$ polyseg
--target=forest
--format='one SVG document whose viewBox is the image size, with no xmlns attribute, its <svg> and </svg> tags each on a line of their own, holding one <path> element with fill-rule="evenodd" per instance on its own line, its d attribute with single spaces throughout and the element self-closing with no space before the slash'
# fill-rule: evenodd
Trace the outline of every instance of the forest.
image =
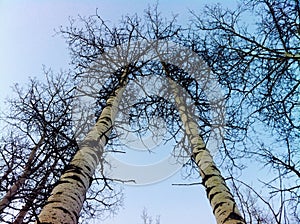
<svg viewBox="0 0 300 224">
<path fill-rule="evenodd" d="M 118 24 L 109 23 L 96 9 L 94 14 L 87 17 L 81 16 L 69 19 L 69 25 L 60 27 L 56 34 L 65 40 L 70 54 L 71 69 L 58 72 L 46 67 L 42 70 L 43 81 L 36 78 L 29 79 L 27 83 L 17 84 L 13 87 L 14 97 L 7 99 L 8 110 L 1 110 L 0 161 L 0 223 L 35 223 L 39 224 L 88 223 L 93 219 L 116 213 L 122 205 L 124 196 L 122 186 L 127 184 L 141 186 L 163 181 L 176 172 L 181 172 L 183 182 L 173 184 L 187 189 L 192 186 L 202 188 L 216 224 L 256 224 L 300 224 L 300 196 L 299 109 L 300 59 L 300 0 L 241 0 L 236 7 L 229 9 L 219 4 L 206 5 L 201 11 L 189 10 L 190 20 L 182 25 L 176 15 L 165 16 L 158 3 L 147 8 L 141 14 L 121 15 Z M 136 166 L 120 162 L 121 155 L 129 155 L 130 148 L 141 150 L 151 155 L 156 147 L 161 151 L 170 150 L 170 155 L 156 164 Z M 137 212 L 144 224 L 154 224 L 154 219 L 144 209 L 142 213 Z M 258 166 L 261 174 L 251 170 Z M 155 224 L 164 223 L 157 217 Z M 201 217 L 194 223 L 201 223 Z M 184 210 L 187 205 L 181 205 Z"/>
</svg>

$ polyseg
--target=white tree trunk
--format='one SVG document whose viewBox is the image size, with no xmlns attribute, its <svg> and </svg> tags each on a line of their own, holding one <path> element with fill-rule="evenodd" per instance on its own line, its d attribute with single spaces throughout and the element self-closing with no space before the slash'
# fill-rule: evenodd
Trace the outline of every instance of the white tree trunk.
<svg viewBox="0 0 300 224">
<path fill-rule="evenodd" d="M 54 188 L 52 192 L 40 214 L 36 223 L 43 224 L 74 224 L 78 222 L 80 212 L 88 189 L 91 183 L 92 177 L 98 165 L 102 159 L 102 155 L 112 129 L 118 105 L 127 84 L 127 78 L 123 78 L 125 79 L 108 99 L 106 107 L 103 110 L 97 122 L 87 135 L 81 144 L 80 148 L 61 177 L 57 184 Z M 127 77 L 127 71 L 125 71 L 122 77 Z"/>
<path fill-rule="evenodd" d="M 199 133 L 198 124 L 194 121 L 190 112 L 183 99 L 182 94 L 180 94 L 178 87 L 174 81 L 170 80 L 169 82 L 174 96 L 175 102 L 181 118 L 185 131 L 186 135 L 187 135 L 192 148 L 192 156 L 199 169 L 202 179 L 202 183 L 205 188 L 207 193 L 207 197 L 210 202 L 215 217 L 218 224 L 245 224 L 245 222 L 239 211 L 232 195 L 214 161 L 202 138 Z"/>
</svg>

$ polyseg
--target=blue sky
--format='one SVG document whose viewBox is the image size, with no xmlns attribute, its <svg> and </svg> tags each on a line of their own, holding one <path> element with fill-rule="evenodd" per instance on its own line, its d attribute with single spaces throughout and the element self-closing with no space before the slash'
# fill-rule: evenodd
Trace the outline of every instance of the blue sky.
<svg viewBox="0 0 300 224">
<path fill-rule="evenodd" d="M 149 4 L 153 4 L 157 1 L 150 1 L 92 0 L 80 1 L 54 0 L 50 1 L 14 0 L 0 0 L 0 26 L 1 30 L 0 41 L 0 106 L 3 110 L 3 102 L 5 97 L 11 95 L 10 86 L 17 82 L 21 84 L 26 83 L 29 77 L 37 77 L 42 78 L 42 66 L 44 65 L 51 68 L 55 71 L 69 68 L 69 58 L 66 44 L 62 38 L 54 35 L 54 29 L 58 29 L 59 26 L 67 26 L 69 16 L 76 17 L 78 14 L 87 16 L 93 14 L 97 7 L 99 12 L 105 20 L 115 21 L 123 14 L 141 13 Z M 167 180 L 154 184 L 141 187 L 125 187 L 124 191 L 125 195 L 124 208 L 113 218 L 105 220 L 101 223 L 108 224 L 128 223 L 137 224 L 142 223 L 140 216 L 144 207 L 146 207 L 152 216 L 161 215 L 161 224 L 171 223 L 175 224 L 184 223 L 215 223 L 214 219 L 203 188 L 199 185 L 186 187 L 180 187 L 170 186 L 174 183 L 181 183 L 180 172 Z M 189 18 L 188 9 L 199 11 L 202 6 L 206 3 L 217 2 L 212 0 L 208 1 L 202 0 L 171 1 L 161 0 L 159 9 L 167 15 L 172 13 L 179 14 L 180 21 L 185 21 Z M 226 1 L 227 5 L 234 4 L 234 1 Z"/>
</svg>

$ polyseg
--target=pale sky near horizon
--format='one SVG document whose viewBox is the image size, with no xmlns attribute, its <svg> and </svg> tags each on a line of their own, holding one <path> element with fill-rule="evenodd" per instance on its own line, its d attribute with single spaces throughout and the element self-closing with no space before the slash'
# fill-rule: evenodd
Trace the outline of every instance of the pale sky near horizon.
<svg viewBox="0 0 300 224">
<path fill-rule="evenodd" d="M 41 1 L 35 0 L 0 0 L 0 26 L 1 30 L 0 41 L 0 106 L 3 107 L 3 102 L 5 97 L 10 95 L 10 86 L 17 82 L 22 85 L 28 81 L 28 77 L 39 77 L 42 73 L 43 64 L 57 72 L 61 69 L 68 69 L 69 57 L 66 42 L 60 37 L 54 35 L 54 29 L 58 29 L 60 25 L 67 26 L 69 16 L 75 17 L 79 14 L 85 16 L 93 14 L 97 7 L 99 13 L 104 19 L 114 21 L 119 18 L 124 14 L 142 13 L 147 8 L 149 4 L 155 4 L 157 1 L 150 1 L 92 0 L 81 1 L 77 0 L 70 1 L 64 0 L 45 0 Z M 170 178 L 155 184 L 139 187 L 125 187 L 124 191 L 125 197 L 124 208 L 113 218 L 102 221 L 103 224 L 119 224 L 123 223 L 142 224 L 140 216 L 144 207 L 148 210 L 150 215 L 160 215 L 161 219 L 161 224 L 174 223 L 172 224 L 187 223 L 200 223 L 213 224 L 215 221 L 203 187 L 198 185 L 185 187 L 172 186 L 172 183 L 181 183 L 180 174 L 176 174 Z M 202 0 L 171 1 L 163 0 L 159 0 L 159 10 L 167 15 L 171 13 L 179 14 L 183 21 L 188 19 L 188 10 L 191 9 L 197 11 L 207 3 L 218 2 L 213 0 L 208 1 Z M 234 4 L 236 1 L 226 1 L 226 5 Z M 100 223 L 95 220 L 94 223 Z"/>
</svg>

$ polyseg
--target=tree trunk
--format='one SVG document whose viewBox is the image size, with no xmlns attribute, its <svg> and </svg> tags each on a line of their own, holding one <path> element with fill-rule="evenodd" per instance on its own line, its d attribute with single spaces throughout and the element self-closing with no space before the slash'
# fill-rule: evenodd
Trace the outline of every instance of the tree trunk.
<svg viewBox="0 0 300 224">
<path fill-rule="evenodd" d="M 207 193 L 207 197 L 210 202 L 215 217 L 218 224 L 245 224 L 244 218 L 241 215 L 234 200 L 233 196 L 230 191 L 226 184 L 224 179 L 221 174 L 214 162 L 212 157 L 203 140 L 199 133 L 199 129 L 197 123 L 193 119 L 183 99 L 182 94 L 180 94 L 179 89 L 176 83 L 170 79 L 169 82 L 174 96 L 175 102 L 181 118 L 185 131 L 187 135 L 192 148 L 192 156 L 199 169 L 202 179 L 202 183 L 205 188 Z"/>
<path fill-rule="evenodd" d="M 34 189 L 29 195 L 27 199 L 26 198 L 25 203 L 21 210 L 19 212 L 14 221 L 12 224 L 22 224 L 24 221 L 26 215 L 33 205 L 34 202 L 43 189 L 48 179 L 44 178 L 42 180 Z M 45 174 L 45 176 L 49 176 L 50 175 L 52 170 L 54 170 L 57 164 L 58 160 L 55 160 L 55 162 L 49 168 Z"/>
<path fill-rule="evenodd" d="M 102 159 L 102 155 L 112 129 L 118 105 L 127 84 L 127 70 L 125 70 L 123 74 L 119 85 L 108 99 L 106 104 L 98 120 L 94 126 L 89 132 L 81 144 L 79 149 L 56 185 L 41 212 L 36 223 L 45 224 L 76 224 L 79 218 L 79 214 L 82 208 L 86 193 L 91 183 L 92 177 L 98 165 Z"/>
</svg>

